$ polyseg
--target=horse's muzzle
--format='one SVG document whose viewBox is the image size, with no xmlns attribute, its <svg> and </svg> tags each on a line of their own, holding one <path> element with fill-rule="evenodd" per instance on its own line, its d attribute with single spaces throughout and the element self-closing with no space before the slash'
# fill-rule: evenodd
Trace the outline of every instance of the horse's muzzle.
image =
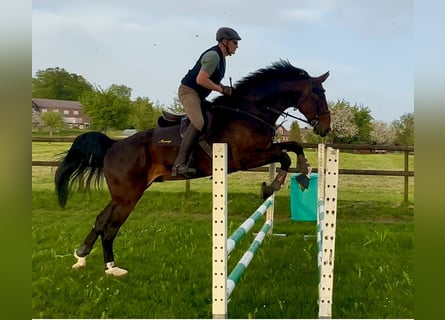
<svg viewBox="0 0 445 320">
<path fill-rule="evenodd" d="M 330 127 L 323 129 L 325 128 L 320 128 L 320 125 L 318 125 L 314 127 L 313 130 L 314 133 L 322 137 L 328 136 L 327 135 L 330 131 L 331 133 L 331 128 L 328 128 Z"/>
</svg>

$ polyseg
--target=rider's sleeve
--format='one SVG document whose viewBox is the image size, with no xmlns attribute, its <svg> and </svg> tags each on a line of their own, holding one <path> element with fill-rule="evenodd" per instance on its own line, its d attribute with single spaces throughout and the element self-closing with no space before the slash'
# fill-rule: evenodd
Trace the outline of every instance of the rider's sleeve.
<svg viewBox="0 0 445 320">
<path fill-rule="evenodd" d="M 203 70 L 210 75 L 214 74 L 213 73 L 216 69 L 219 64 L 219 58 L 220 60 L 218 53 L 215 51 L 211 50 L 204 54 L 201 59 L 201 70 Z"/>
</svg>

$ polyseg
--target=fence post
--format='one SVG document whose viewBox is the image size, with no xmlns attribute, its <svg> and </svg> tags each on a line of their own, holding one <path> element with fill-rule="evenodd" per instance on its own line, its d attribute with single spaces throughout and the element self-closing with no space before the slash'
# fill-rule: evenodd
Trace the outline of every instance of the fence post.
<svg viewBox="0 0 445 320">
<path fill-rule="evenodd" d="M 409 179 L 408 175 L 405 175 L 404 178 L 404 201 L 405 203 L 408 202 L 408 195 Z M 406 150 L 404 153 L 405 157 L 404 158 L 404 170 L 406 174 L 408 173 L 409 169 L 409 151 Z"/>
<path fill-rule="evenodd" d="M 190 181 L 191 180 L 187 179 L 185 181 L 185 191 L 186 197 L 188 197 L 190 192 Z"/>
</svg>

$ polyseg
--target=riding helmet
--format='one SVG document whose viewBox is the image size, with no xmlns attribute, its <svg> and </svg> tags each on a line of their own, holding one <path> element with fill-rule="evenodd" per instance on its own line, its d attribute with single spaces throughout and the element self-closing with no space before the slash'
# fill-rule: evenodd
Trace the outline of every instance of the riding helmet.
<svg viewBox="0 0 445 320">
<path fill-rule="evenodd" d="M 233 40 L 233 39 L 237 40 L 241 40 L 241 38 L 235 30 L 231 28 L 227 27 L 222 27 L 218 29 L 216 35 L 216 39 L 218 42 L 222 40 L 223 39 Z"/>
</svg>

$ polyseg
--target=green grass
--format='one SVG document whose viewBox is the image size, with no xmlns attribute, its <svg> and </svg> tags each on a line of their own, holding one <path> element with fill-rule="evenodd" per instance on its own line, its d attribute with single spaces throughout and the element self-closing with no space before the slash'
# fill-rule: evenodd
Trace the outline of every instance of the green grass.
<svg viewBox="0 0 445 320">
<path fill-rule="evenodd" d="M 129 275 L 119 279 L 104 276 L 102 253 L 99 239 L 89 258 L 86 270 L 72 271 L 71 266 L 75 261 L 72 254 L 91 228 L 96 216 L 110 200 L 106 190 L 71 194 L 66 209 L 58 208 L 53 188 L 53 168 L 32 167 L 32 318 L 211 318 L 211 181 L 207 178 L 192 180 L 190 194 L 186 195 L 183 181 L 159 183 L 148 190 L 118 234 L 115 243 L 115 257 L 118 265 L 129 270 Z M 403 203 L 403 178 L 340 175 L 333 299 L 333 318 L 414 318 L 414 254 L 413 241 L 414 219 L 414 179 L 410 178 L 410 202 Z M 315 223 L 290 221 L 289 182 L 276 195 L 274 232 L 287 233 L 287 237 L 268 237 L 233 292 L 229 306 L 229 318 L 317 318 L 317 289 L 318 277 L 315 238 L 304 240 L 303 235 L 315 235 L 316 229 Z M 259 184 L 268 178 L 268 173 L 249 173 L 230 174 L 228 200 L 229 232 L 234 231 L 261 203 L 259 196 Z M 377 168 L 399 170 L 403 168 L 403 154 L 367 155 L 340 153 L 340 164 L 363 169 L 362 164 L 369 163 L 371 169 Z M 50 155 L 63 151 L 68 144 L 33 144 L 33 160 L 52 160 Z M 233 267 L 250 244 L 254 236 L 249 233 L 232 255 L 229 270 Z M 308 150 L 307 155 L 312 164 L 316 165 L 316 154 Z M 254 231 L 262 227 L 259 222 Z"/>
<path fill-rule="evenodd" d="M 86 270 L 73 271 L 69 268 L 76 261 L 72 256 L 73 250 L 84 238 L 97 214 L 108 201 L 106 193 L 74 194 L 66 210 L 61 210 L 56 206 L 53 192 L 49 191 L 33 192 L 32 250 L 33 272 L 33 318 L 58 318 L 207 318 L 211 317 L 211 216 L 210 193 L 193 193 L 187 198 L 184 194 L 152 192 L 146 194 L 121 230 L 115 243 L 116 259 L 120 266 L 129 269 L 129 275 L 121 280 L 104 276 L 101 250 L 99 242 L 90 256 Z M 340 200 L 337 232 L 333 314 L 337 318 L 413 318 L 413 210 L 407 207 L 392 208 L 384 203 L 358 204 Z M 286 238 L 268 237 L 232 295 L 229 311 L 230 318 L 315 318 L 317 314 L 317 275 L 315 239 L 303 240 L 303 234 L 315 234 L 315 223 L 289 221 L 289 198 L 281 194 L 277 198 L 275 232 L 288 234 Z M 256 208 L 260 202 L 257 196 L 249 193 L 230 193 L 228 207 L 230 214 L 229 232 L 235 230 Z M 252 236 L 247 236 L 230 261 L 232 268 L 250 243 Z"/>
</svg>

